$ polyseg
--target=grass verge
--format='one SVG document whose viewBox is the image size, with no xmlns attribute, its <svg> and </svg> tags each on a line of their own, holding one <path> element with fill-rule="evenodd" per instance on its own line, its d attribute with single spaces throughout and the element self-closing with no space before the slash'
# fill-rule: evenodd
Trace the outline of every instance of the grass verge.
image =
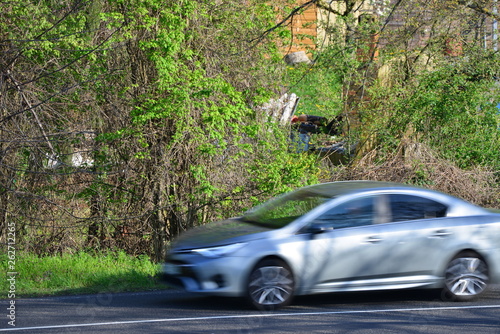
<svg viewBox="0 0 500 334">
<path fill-rule="evenodd" d="M 53 256 L 39 256 L 27 253 L 17 253 L 15 260 L 15 271 L 8 267 L 9 260 L 6 254 L 0 254 L 0 267 L 5 276 L 9 272 L 17 272 L 15 283 L 15 297 L 32 297 L 54 295 L 66 295 L 111 292 L 122 292 L 164 289 L 167 287 L 158 281 L 157 276 L 160 269 L 160 265 L 152 263 L 147 256 L 132 257 L 120 251 L 97 254 L 91 254 L 83 252 Z M 10 281 L 3 279 L 0 284 L 0 290 L 6 292 L 13 288 L 9 287 Z M 8 298 L 6 293 L 0 298 Z"/>
</svg>

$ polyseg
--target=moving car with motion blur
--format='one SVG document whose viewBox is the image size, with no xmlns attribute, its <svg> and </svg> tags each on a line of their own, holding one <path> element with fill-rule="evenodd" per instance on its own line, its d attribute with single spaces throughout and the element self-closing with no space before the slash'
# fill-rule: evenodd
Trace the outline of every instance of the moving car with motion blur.
<svg viewBox="0 0 500 334">
<path fill-rule="evenodd" d="M 467 301 L 479 296 L 486 290 L 489 284 L 500 282 L 500 214 L 471 204 L 465 201 L 440 192 L 401 184 L 366 181 L 342 181 L 308 186 L 280 196 L 250 210 L 241 216 L 195 228 L 182 234 L 172 245 L 163 268 L 164 279 L 171 285 L 181 287 L 188 291 L 204 294 L 245 297 L 258 309 L 275 309 L 289 304 L 294 296 L 321 293 L 416 288 L 440 288 L 450 300 Z"/>
</svg>

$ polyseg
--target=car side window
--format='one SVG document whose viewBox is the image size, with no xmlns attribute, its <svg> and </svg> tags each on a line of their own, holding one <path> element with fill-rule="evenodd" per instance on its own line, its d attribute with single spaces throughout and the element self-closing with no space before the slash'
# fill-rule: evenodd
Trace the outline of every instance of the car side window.
<svg viewBox="0 0 500 334">
<path fill-rule="evenodd" d="M 352 200 L 338 205 L 321 215 L 314 220 L 316 224 L 324 225 L 336 229 L 361 226 L 367 225 L 371 225 L 373 221 L 374 208 L 373 203 L 374 202 L 373 197 L 365 197 Z"/>
<path fill-rule="evenodd" d="M 425 198 L 417 196 L 392 194 L 390 197 L 390 205 L 392 213 L 392 221 L 395 222 L 432 218 L 445 217 L 447 212 L 447 206 L 441 203 Z"/>
</svg>

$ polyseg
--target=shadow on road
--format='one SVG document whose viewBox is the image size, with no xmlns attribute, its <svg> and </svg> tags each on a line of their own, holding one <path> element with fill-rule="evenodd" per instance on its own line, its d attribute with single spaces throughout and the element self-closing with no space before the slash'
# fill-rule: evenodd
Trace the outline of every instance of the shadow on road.
<svg viewBox="0 0 500 334">
<path fill-rule="evenodd" d="M 432 301 L 441 302 L 439 291 L 431 290 L 401 290 L 397 291 L 372 292 L 338 293 L 332 293 L 295 297 L 291 306 L 285 309 L 295 308 L 295 309 L 316 307 L 315 308 L 342 306 L 353 304 L 382 304 L 403 302 L 407 303 L 418 302 L 428 302 Z M 242 310 L 253 310 L 253 307 L 248 304 L 244 298 L 236 298 L 192 295 L 187 293 L 178 293 L 175 297 L 162 300 L 160 299 L 156 300 L 152 306 L 164 307 L 166 306 L 170 307 L 174 306 L 179 309 L 199 309 L 227 311 Z"/>
<path fill-rule="evenodd" d="M 465 303 L 455 303 L 441 300 L 441 290 L 390 290 L 388 291 L 364 292 L 334 293 L 330 293 L 295 297 L 291 305 L 283 310 L 293 309 L 295 310 L 315 308 L 333 308 L 337 307 L 361 304 L 365 305 L 376 304 L 386 305 L 403 303 L 408 306 L 411 305 L 432 302 L 436 307 L 446 305 L 461 305 Z M 192 295 L 184 292 L 180 292 L 173 298 L 168 298 L 168 300 L 157 300 L 155 306 L 174 306 L 180 309 L 194 309 L 229 311 L 239 310 L 244 311 L 253 310 L 253 307 L 248 304 L 244 298 L 236 298 Z M 498 297 L 499 288 L 497 287 L 485 293 L 478 301 L 486 302 L 490 299 L 496 300 Z"/>
</svg>

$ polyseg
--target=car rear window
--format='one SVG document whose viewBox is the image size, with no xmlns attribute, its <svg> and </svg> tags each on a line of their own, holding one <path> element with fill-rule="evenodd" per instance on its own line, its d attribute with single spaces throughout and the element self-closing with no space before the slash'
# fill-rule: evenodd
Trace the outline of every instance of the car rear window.
<svg viewBox="0 0 500 334">
<path fill-rule="evenodd" d="M 417 196 L 392 194 L 390 197 L 390 202 L 392 214 L 392 221 L 395 222 L 421 219 L 445 217 L 447 213 L 447 206 L 443 204 L 433 200 Z"/>
</svg>

